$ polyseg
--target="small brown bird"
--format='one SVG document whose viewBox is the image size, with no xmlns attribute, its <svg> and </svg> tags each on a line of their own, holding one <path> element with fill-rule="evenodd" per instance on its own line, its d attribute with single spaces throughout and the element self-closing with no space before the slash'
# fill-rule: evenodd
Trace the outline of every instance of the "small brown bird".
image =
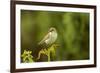
<svg viewBox="0 0 100 73">
<path fill-rule="evenodd" d="M 57 32 L 55 28 L 53 27 L 51 28 L 50 28 L 47 34 L 38 44 L 39 45 L 44 44 L 42 43 L 46 43 L 46 45 L 50 45 L 54 43 L 56 41 L 57 37 Z"/>
<path fill-rule="evenodd" d="M 57 32 L 55 28 L 53 27 L 51 27 L 48 32 L 44 37 L 38 44 L 34 52 L 33 53 L 33 57 L 36 58 L 37 58 L 38 54 L 41 49 L 47 49 L 48 48 L 56 41 L 57 37 Z"/>
</svg>

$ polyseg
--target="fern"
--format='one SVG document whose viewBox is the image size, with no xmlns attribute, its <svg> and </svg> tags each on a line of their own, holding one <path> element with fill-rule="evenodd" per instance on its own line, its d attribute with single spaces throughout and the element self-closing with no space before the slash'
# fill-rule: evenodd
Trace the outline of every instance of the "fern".
<svg viewBox="0 0 100 73">
<path fill-rule="evenodd" d="M 52 60 L 50 58 L 50 54 L 51 52 L 53 57 L 54 56 L 56 55 L 55 50 L 55 49 L 57 46 L 58 45 L 54 44 L 52 46 L 46 49 L 43 49 L 39 51 L 37 60 L 40 59 L 41 55 L 43 54 L 47 56 L 48 58 L 48 62 Z"/>
<path fill-rule="evenodd" d="M 51 55 L 50 55 L 52 52 L 52 57 L 56 56 L 56 52 L 55 51 L 57 50 L 55 50 L 58 45 L 57 44 L 53 44 L 52 46 L 46 49 L 41 49 L 38 54 L 37 60 L 40 59 L 41 55 L 43 54 L 47 56 L 48 58 L 48 62 L 51 61 Z M 24 63 L 29 63 L 34 62 L 34 59 L 32 55 L 31 56 L 32 52 L 32 51 L 27 50 L 29 51 L 25 50 L 24 51 L 22 55 L 21 54 L 22 60 Z"/>
<path fill-rule="evenodd" d="M 32 51 L 26 51 L 25 49 L 22 55 L 21 54 L 22 60 L 25 64 L 26 63 L 34 62 L 33 57 L 31 54 L 32 54 Z"/>
</svg>

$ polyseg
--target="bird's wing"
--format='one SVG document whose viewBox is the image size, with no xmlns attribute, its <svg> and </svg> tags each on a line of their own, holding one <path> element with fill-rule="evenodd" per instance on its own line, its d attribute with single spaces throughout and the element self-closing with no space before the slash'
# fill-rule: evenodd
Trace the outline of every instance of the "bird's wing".
<svg viewBox="0 0 100 73">
<path fill-rule="evenodd" d="M 50 33 L 49 33 L 38 43 L 41 44 L 45 42 L 45 40 L 46 40 L 50 37 Z"/>
</svg>

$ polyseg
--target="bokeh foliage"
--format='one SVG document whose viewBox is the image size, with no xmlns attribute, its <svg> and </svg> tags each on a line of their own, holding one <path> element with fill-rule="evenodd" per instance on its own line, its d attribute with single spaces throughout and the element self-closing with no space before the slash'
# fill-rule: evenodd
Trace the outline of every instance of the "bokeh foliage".
<svg viewBox="0 0 100 73">
<path fill-rule="evenodd" d="M 30 50 L 34 51 L 34 49 L 36 46 L 43 38 L 47 33 L 50 27 L 54 27 L 56 28 L 58 33 L 58 37 L 56 43 L 59 44 L 59 47 L 57 47 L 56 52 L 56 58 L 53 60 L 57 61 L 72 60 L 82 60 L 89 59 L 89 13 L 84 13 L 80 12 L 82 13 L 76 12 L 64 12 L 48 11 L 39 11 L 25 10 L 21 10 L 21 53 L 23 53 L 25 49 L 26 50 Z"/>
</svg>

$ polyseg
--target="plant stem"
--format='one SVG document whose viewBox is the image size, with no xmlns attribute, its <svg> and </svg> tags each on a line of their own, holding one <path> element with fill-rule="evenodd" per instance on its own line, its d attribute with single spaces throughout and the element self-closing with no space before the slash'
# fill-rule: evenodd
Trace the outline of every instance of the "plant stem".
<svg viewBox="0 0 100 73">
<path fill-rule="evenodd" d="M 48 51 L 48 63 L 50 60 L 50 51 Z"/>
</svg>

